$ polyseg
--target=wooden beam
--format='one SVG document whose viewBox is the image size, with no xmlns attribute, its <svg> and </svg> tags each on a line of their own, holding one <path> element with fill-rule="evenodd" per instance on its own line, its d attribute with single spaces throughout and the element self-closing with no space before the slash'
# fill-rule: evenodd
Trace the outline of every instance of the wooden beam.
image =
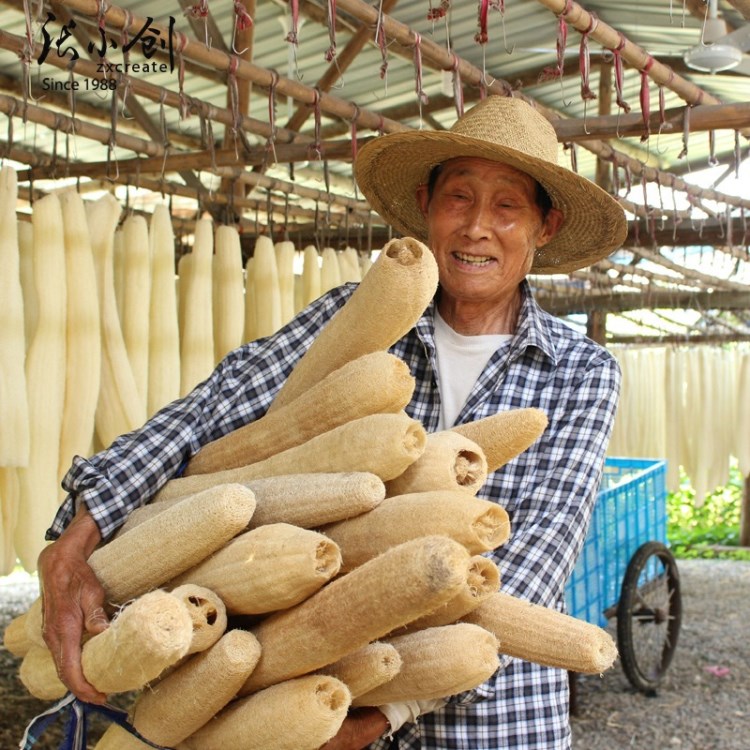
<svg viewBox="0 0 750 750">
<path fill-rule="evenodd" d="M 577 119 L 559 119 L 553 125 L 561 142 L 577 142 L 593 139 L 635 136 L 640 136 L 646 133 L 641 113 L 630 113 L 613 116 L 587 117 L 585 122 Z M 714 130 L 741 130 L 750 126 L 750 102 L 695 106 L 689 108 L 689 125 L 690 133 Z M 661 127 L 661 133 L 679 133 L 683 131 L 686 107 L 667 110 L 665 114 L 665 122 Z M 649 120 L 651 133 L 659 132 L 661 116 L 659 112 L 653 112 Z"/>
<path fill-rule="evenodd" d="M 203 150 L 187 153 L 172 154 L 155 158 L 135 158 L 118 161 L 117 170 L 121 175 L 139 175 L 178 172 L 180 167 L 214 173 L 214 167 L 234 167 L 238 175 L 247 166 L 265 164 L 271 157 L 271 153 L 264 147 L 241 151 L 239 155 L 232 149 L 222 149 L 211 152 Z M 344 161 L 351 160 L 352 145 L 350 140 L 321 142 L 319 155 L 311 153 L 309 144 L 280 144 L 276 146 L 276 155 L 281 163 L 308 161 L 315 158 Z M 106 168 L 107 162 L 79 162 L 69 165 L 68 172 L 70 176 L 96 178 L 101 176 L 102 170 Z M 19 173 L 18 180 L 41 179 L 45 175 L 37 167 Z M 0 97 L 0 112 L 9 106 L 3 102 L 6 97 Z M 370 139 L 360 139 L 357 144 L 361 146 Z"/>
<path fill-rule="evenodd" d="M 602 310 L 590 310 L 587 315 L 587 336 L 592 340 L 602 345 L 606 344 L 606 330 L 607 312 Z"/>
<path fill-rule="evenodd" d="M 736 10 L 738 10 L 744 19 L 750 21 L 750 0 L 727 0 Z"/>
<path fill-rule="evenodd" d="M 715 220 L 707 220 L 701 224 L 693 226 L 691 222 L 682 222 L 676 226 L 670 222 L 663 227 L 657 225 L 652 234 L 640 225 L 640 229 L 637 233 L 632 221 L 629 227 L 628 236 L 624 244 L 637 250 L 639 245 L 648 247 L 659 246 L 675 247 L 706 246 L 722 247 L 727 241 L 727 229 L 726 224 Z M 750 232 L 744 237 L 746 229 L 740 217 L 735 217 L 732 222 L 731 233 L 737 246 L 746 246 L 750 239 Z"/>
<path fill-rule="evenodd" d="M 644 309 L 699 309 L 722 310 L 750 310 L 750 292 L 728 291 L 704 292 L 685 292 L 677 290 L 662 291 L 650 288 L 642 294 L 617 294 L 610 292 L 602 293 L 589 291 L 577 293 L 572 289 L 553 293 L 536 292 L 536 297 L 542 307 L 554 315 L 561 316 L 576 314 L 587 314 L 593 311 L 613 313 Z"/>
</svg>

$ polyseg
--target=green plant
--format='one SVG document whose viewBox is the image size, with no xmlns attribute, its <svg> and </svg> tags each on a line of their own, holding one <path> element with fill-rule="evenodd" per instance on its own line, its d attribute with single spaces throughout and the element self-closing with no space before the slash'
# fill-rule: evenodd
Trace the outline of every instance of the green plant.
<svg viewBox="0 0 750 750">
<path fill-rule="evenodd" d="M 667 494 L 667 534 L 674 554 L 679 558 L 725 558 L 750 560 L 750 551 L 746 549 L 730 549 L 739 545 L 740 516 L 743 488 L 743 478 L 735 465 L 731 467 L 729 480 L 725 486 L 719 487 L 707 495 L 702 505 L 696 506 L 695 493 L 687 477 L 683 475 L 680 488 L 677 492 Z"/>
</svg>

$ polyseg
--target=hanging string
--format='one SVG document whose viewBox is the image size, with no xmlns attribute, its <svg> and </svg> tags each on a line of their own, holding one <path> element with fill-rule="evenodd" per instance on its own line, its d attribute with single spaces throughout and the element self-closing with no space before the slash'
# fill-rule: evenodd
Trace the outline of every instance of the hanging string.
<svg viewBox="0 0 750 750">
<path fill-rule="evenodd" d="M 354 111 L 350 121 L 350 138 L 352 146 L 352 165 L 355 163 L 358 151 L 357 136 L 357 120 L 361 111 L 357 105 L 353 104 Z M 354 191 L 354 196 L 355 200 L 359 200 L 356 178 L 355 180 L 352 174 L 352 180 Z"/>
<path fill-rule="evenodd" d="M 673 226 L 672 239 L 673 243 L 676 243 L 677 231 L 678 226 L 682 223 L 682 219 L 677 209 L 676 200 L 673 178 L 670 183 L 672 200 L 672 220 Z"/>
<path fill-rule="evenodd" d="M 586 108 L 588 101 L 597 99 L 597 97 L 590 87 L 590 59 L 589 38 L 591 33 L 595 30 L 598 25 L 599 19 L 594 13 L 590 13 L 590 22 L 588 28 L 581 33 L 581 37 L 579 49 L 579 68 L 581 79 L 581 96 L 584 103 L 584 126 L 586 117 Z"/>
<path fill-rule="evenodd" d="M 209 13 L 208 0 L 197 0 L 199 1 L 185 10 L 185 14 L 197 19 L 203 20 L 204 26 L 204 42 L 206 47 L 211 47 L 211 41 L 208 29 L 208 19 Z"/>
<path fill-rule="evenodd" d="M 727 244 L 730 248 L 734 248 L 734 232 L 732 215 L 730 206 L 726 204 L 724 217 L 726 224 L 726 238 Z"/>
<path fill-rule="evenodd" d="M 234 0 L 233 4 L 235 17 L 233 27 L 232 43 L 231 47 L 233 52 L 238 55 L 242 55 L 247 51 L 247 47 L 240 51 L 236 50 L 236 36 L 238 31 L 245 31 L 253 27 L 253 20 L 241 0 Z"/>
<path fill-rule="evenodd" d="M 58 156 L 57 150 L 58 136 L 58 130 L 61 124 L 61 115 L 56 114 L 53 130 L 52 157 L 49 166 L 49 171 L 51 176 L 56 177 L 56 173 Z"/>
<path fill-rule="evenodd" d="M 278 161 L 275 149 L 275 143 L 277 134 L 276 117 L 276 110 L 275 91 L 280 78 L 279 73 L 275 70 L 271 69 L 271 82 L 269 86 L 268 107 L 269 122 L 271 133 L 266 143 L 266 152 L 272 154 L 274 163 Z"/>
<path fill-rule="evenodd" d="M 460 60 L 456 54 L 452 53 L 453 63 L 452 69 L 453 71 L 453 91 L 457 114 L 459 118 L 463 116 L 464 110 L 464 97 L 460 71 L 459 66 Z"/>
<path fill-rule="evenodd" d="M 626 185 L 625 198 L 630 194 L 632 187 L 632 174 L 629 162 L 626 162 L 623 167 L 624 173 L 625 173 Z"/>
<path fill-rule="evenodd" d="M 641 142 L 648 140 L 650 133 L 650 101 L 649 78 L 648 74 L 655 61 L 653 57 L 649 55 L 648 60 L 640 72 L 640 90 L 639 95 L 641 111 L 644 125 L 644 134 L 640 137 Z"/>
<path fill-rule="evenodd" d="M 652 240 L 656 245 L 656 236 L 655 213 L 654 209 L 649 205 L 648 196 L 648 181 L 644 170 L 641 173 L 641 184 L 643 196 L 644 207 L 648 231 Z"/>
<path fill-rule="evenodd" d="M 734 135 L 734 169 L 735 179 L 739 179 L 739 173 L 742 156 L 741 157 L 740 135 L 739 131 L 735 130 Z"/>
<path fill-rule="evenodd" d="M 107 147 L 106 168 L 105 173 L 108 179 L 116 182 L 119 177 L 119 165 L 115 153 L 117 126 L 118 98 L 116 89 L 112 91 L 112 96 L 110 110 L 110 117 L 111 131 Z M 115 176 L 110 178 L 110 163 L 114 161 L 115 171 Z"/>
<path fill-rule="evenodd" d="M 659 128 L 658 133 L 661 134 L 663 127 L 666 123 L 665 89 L 664 85 L 660 85 L 658 89 L 659 122 Z"/>
<path fill-rule="evenodd" d="M 315 87 L 313 91 L 314 100 L 313 101 L 314 127 L 314 140 L 310 147 L 311 151 L 315 154 L 318 160 L 322 160 L 321 131 L 321 105 L 320 107 L 321 92 L 319 88 Z"/>
<path fill-rule="evenodd" d="M 167 90 L 163 89 L 160 95 L 159 117 L 162 134 L 162 142 L 165 149 L 170 145 L 169 133 L 167 123 L 165 102 L 167 95 Z"/>
<path fill-rule="evenodd" d="M 427 20 L 433 21 L 441 19 L 445 17 L 450 9 L 451 5 L 451 0 L 442 0 L 436 8 L 433 8 L 431 0 L 430 0 L 428 13 L 427 16 Z"/>
<path fill-rule="evenodd" d="M 564 16 L 571 10 L 571 0 L 566 0 L 565 6 L 562 12 L 558 16 L 557 27 L 556 50 L 557 55 L 555 67 L 548 66 L 543 69 L 539 76 L 539 81 L 542 82 L 559 78 L 562 80 L 564 69 L 564 55 L 567 42 L 567 37 L 568 27 Z"/>
<path fill-rule="evenodd" d="M 564 144 L 563 148 L 570 151 L 570 155 L 571 167 L 572 171 L 576 173 L 578 172 L 577 157 L 577 151 L 575 142 L 571 142 Z"/>
<path fill-rule="evenodd" d="M 691 105 L 687 105 L 684 109 L 683 116 L 683 123 L 682 142 L 683 146 L 677 158 L 680 159 L 688 156 L 688 147 L 690 128 L 690 115 Z"/>
<path fill-rule="evenodd" d="M 297 47 L 298 43 L 299 10 L 299 0 L 290 0 L 289 5 L 290 5 L 291 27 L 286 37 L 286 41 Z"/>
<path fill-rule="evenodd" d="M 180 120 L 187 119 L 189 112 L 189 106 L 188 99 L 184 90 L 185 66 L 185 62 L 183 54 L 189 42 L 188 38 L 184 33 L 177 31 L 176 34 L 178 43 L 175 51 L 177 58 L 178 66 L 178 86 L 179 108 Z"/>
<path fill-rule="evenodd" d="M 619 163 L 616 155 L 613 150 L 609 158 L 612 163 L 612 187 L 614 195 L 619 195 L 620 188 L 619 169 Z"/>
<path fill-rule="evenodd" d="M 427 94 L 423 91 L 423 82 L 422 78 L 423 70 L 422 65 L 421 44 L 422 38 L 419 33 L 415 32 L 414 50 L 415 84 L 418 102 L 420 125 L 420 130 L 423 126 L 423 114 L 422 107 L 427 105 L 429 101 Z"/>
<path fill-rule="evenodd" d="M 487 43 L 489 39 L 488 32 L 488 24 L 489 0 L 479 0 L 478 11 L 478 25 L 479 29 L 473 40 L 481 45 L 483 45 Z"/>
<path fill-rule="evenodd" d="M 122 26 L 120 38 L 123 60 L 123 69 L 127 71 L 129 68 L 129 62 L 130 42 L 128 29 L 133 24 L 133 13 L 128 9 L 124 9 L 125 18 Z M 122 114 L 124 116 L 131 85 L 129 77 L 125 79 L 121 98 L 122 104 Z"/>
<path fill-rule="evenodd" d="M 381 53 L 380 78 L 386 82 L 386 91 L 387 89 L 387 71 L 388 67 L 387 52 L 387 41 L 385 36 L 384 23 L 384 16 L 382 6 L 382 0 L 380 1 L 378 8 L 378 13 L 375 36 L 376 41 Z"/>
<path fill-rule="evenodd" d="M 614 72 L 616 99 L 617 104 L 626 114 L 630 112 L 630 105 L 624 101 L 623 91 L 624 77 L 623 63 L 621 53 L 625 46 L 626 42 L 624 35 L 619 32 L 620 42 L 617 47 L 611 50 L 614 57 Z"/>
<path fill-rule="evenodd" d="M 707 159 L 708 166 L 713 167 L 717 166 L 720 163 L 715 154 L 715 130 L 708 130 L 709 149 L 708 160 Z"/>
<path fill-rule="evenodd" d="M 663 192 L 660 175 L 660 171 L 656 170 L 655 178 L 655 182 L 657 186 L 660 206 L 661 216 L 661 221 L 660 228 L 663 229 L 665 225 L 666 219 L 666 215 L 663 196 Z"/>
<path fill-rule="evenodd" d="M 31 94 L 31 70 L 30 66 L 34 47 L 31 12 L 29 4 L 30 0 L 23 0 L 23 10 L 24 12 L 26 37 L 21 51 L 18 55 L 22 65 L 22 99 L 23 103 L 22 114 L 22 122 L 26 125 L 27 107 L 29 99 L 34 100 Z"/>
<path fill-rule="evenodd" d="M 239 159 L 238 136 L 242 118 L 239 107 L 239 93 L 237 77 L 237 72 L 240 60 L 236 55 L 231 55 L 227 71 L 227 85 L 229 96 L 232 121 L 229 127 L 233 140 L 235 153 L 235 157 Z"/>
<path fill-rule="evenodd" d="M 478 31 L 475 35 L 474 40 L 482 46 L 482 79 L 486 79 L 486 50 L 485 46 L 489 40 L 488 26 L 489 20 L 489 11 L 493 9 L 498 10 L 502 16 L 503 32 L 503 37 L 506 51 L 509 55 L 513 51 L 508 49 L 505 37 L 504 6 L 504 0 L 479 0 L 478 11 Z"/>
<path fill-rule="evenodd" d="M 325 58 L 328 63 L 332 62 L 336 56 L 337 52 L 336 39 L 336 0 L 327 0 L 327 20 L 329 40 L 329 47 L 325 54 Z"/>
</svg>

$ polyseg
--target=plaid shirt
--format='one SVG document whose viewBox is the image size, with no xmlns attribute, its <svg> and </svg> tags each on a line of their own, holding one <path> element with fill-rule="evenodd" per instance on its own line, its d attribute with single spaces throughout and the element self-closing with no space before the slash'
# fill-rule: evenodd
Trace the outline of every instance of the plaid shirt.
<svg viewBox="0 0 750 750">
<path fill-rule="evenodd" d="M 612 355 L 539 308 L 524 282 L 522 308 L 516 333 L 493 354 L 471 393 L 456 422 L 463 423 L 511 408 L 538 407 L 550 418 L 547 430 L 533 446 L 491 475 L 479 495 L 500 502 L 510 515 L 512 532 L 509 541 L 491 555 L 500 567 L 503 591 L 562 610 L 565 584 L 582 546 L 597 493 L 620 386 L 620 372 Z M 84 502 L 106 538 L 116 530 L 132 509 L 147 501 L 202 445 L 262 416 L 298 359 L 336 310 L 349 298 L 355 286 L 346 284 L 316 301 L 276 335 L 245 345 L 227 356 L 212 375 L 188 396 L 164 408 L 141 429 L 119 438 L 108 450 L 88 460 L 76 458 L 62 485 L 72 494 L 63 504 L 47 536 L 55 539 L 74 513 L 74 502 Z M 371 749 L 432 750 L 516 748 L 526 750 L 559 750 L 570 746 L 567 673 L 502 656 L 502 668 L 480 687 L 451 698 L 445 707 L 401 728 L 392 740 L 379 740 Z M 408 364 L 417 383 L 407 412 L 432 432 L 438 424 L 440 405 L 437 387 L 432 304 L 412 331 L 390 349 Z"/>
</svg>

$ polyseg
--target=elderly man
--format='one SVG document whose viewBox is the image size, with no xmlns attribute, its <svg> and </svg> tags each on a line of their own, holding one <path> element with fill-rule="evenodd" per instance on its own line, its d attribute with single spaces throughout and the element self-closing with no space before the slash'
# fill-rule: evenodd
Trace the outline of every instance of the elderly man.
<svg viewBox="0 0 750 750">
<path fill-rule="evenodd" d="M 556 163 L 558 147 L 553 127 L 529 105 L 519 99 L 491 96 L 472 109 L 447 132 L 413 132 L 380 137 L 361 149 L 355 166 L 358 183 L 374 208 L 399 231 L 427 242 L 439 265 L 439 290 L 415 328 L 390 350 L 408 364 L 418 383 L 408 413 L 432 432 L 511 408 L 538 407 L 548 414 L 549 429 L 530 449 L 490 476 L 481 494 L 504 505 L 511 518 L 512 538 L 492 555 L 500 568 L 505 592 L 548 606 L 562 608 L 565 583 L 583 543 L 596 495 L 621 380 L 614 357 L 536 306 L 525 278 L 529 272 L 569 272 L 610 254 L 625 238 L 626 222 L 619 205 L 601 189 Z M 85 560 L 97 543 L 113 534 L 132 509 L 154 494 L 201 445 L 263 415 L 293 366 L 315 336 L 352 293 L 353 286 L 343 286 L 313 303 L 277 335 L 244 346 L 227 356 L 210 378 L 185 398 L 165 408 L 138 431 L 118 439 L 108 451 L 88 460 L 78 458 L 63 482 L 70 493 L 47 536 L 60 539 L 40 556 L 45 608 L 45 635 L 68 687 L 85 700 L 104 700 L 80 674 L 81 631 L 105 628 L 102 590 Z M 353 712 L 325 750 L 356 750 L 374 742 L 373 748 L 502 748 L 556 749 L 570 747 L 566 673 L 502 656 L 499 672 L 475 690 L 426 705 L 397 705 Z"/>
</svg>

